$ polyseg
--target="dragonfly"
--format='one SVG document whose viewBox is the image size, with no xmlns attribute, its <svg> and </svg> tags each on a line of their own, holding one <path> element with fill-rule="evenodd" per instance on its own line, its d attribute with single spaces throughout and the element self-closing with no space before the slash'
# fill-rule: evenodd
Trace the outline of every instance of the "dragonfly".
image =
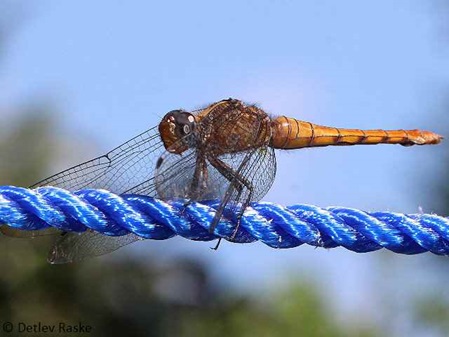
<svg viewBox="0 0 449 337">
<path fill-rule="evenodd" d="M 438 144 L 443 137 L 430 131 L 412 130 L 367 130 L 338 128 L 319 125 L 285 116 L 272 117 L 258 106 L 230 98 L 211 104 L 202 109 L 190 112 L 180 109 L 170 111 L 162 119 L 159 124 L 126 142 L 106 154 L 75 166 L 40 181 L 30 187 L 54 186 L 74 191 L 86 188 L 103 188 L 118 194 L 141 194 L 168 200 L 180 198 L 188 202 L 214 199 L 220 201 L 215 217 L 208 226 L 213 233 L 227 208 L 240 218 L 251 202 L 261 200 L 272 186 L 276 173 L 275 149 L 288 150 L 314 147 L 385 144 L 399 144 L 404 146 Z M 62 263 L 78 261 L 88 257 L 106 254 L 123 246 L 142 239 L 134 234 L 119 236 L 108 236 L 88 230 L 80 233 L 59 231 L 55 229 L 28 232 L 4 226 L 0 228 L 4 235 L 19 237 L 31 237 L 57 233 L 58 237 L 48 257 L 50 263 Z"/>
</svg>

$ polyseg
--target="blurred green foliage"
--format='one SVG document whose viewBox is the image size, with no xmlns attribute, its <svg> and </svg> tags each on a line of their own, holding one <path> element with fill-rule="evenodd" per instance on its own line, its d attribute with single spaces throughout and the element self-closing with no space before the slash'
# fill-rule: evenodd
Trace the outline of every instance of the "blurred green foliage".
<svg viewBox="0 0 449 337">
<path fill-rule="evenodd" d="M 33 104 L 19 112 L 15 119 L 5 124 L 5 120 L 0 127 L 0 184 L 4 185 L 8 184 L 22 186 L 27 186 L 36 181 L 38 177 L 42 177 L 44 172 L 48 171 L 47 165 L 51 162 L 52 153 L 57 146 L 50 135 L 54 125 L 47 109 Z"/>
</svg>

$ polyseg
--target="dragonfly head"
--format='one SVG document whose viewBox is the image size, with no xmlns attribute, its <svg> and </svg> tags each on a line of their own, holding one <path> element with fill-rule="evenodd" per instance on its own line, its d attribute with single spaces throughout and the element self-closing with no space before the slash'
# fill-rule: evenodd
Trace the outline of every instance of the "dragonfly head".
<svg viewBox="0 0 449 337">
<path fill-rule="evenodd" d="M 182 110 L 172 110 L 165 115 L 159 125 L 159 133 L 162 140 L 167 151 L 176 154 L 180 154 L 187 150 L 191 144 L 193 132 L 194 132 L 196 123 L 195 118 L 192 114 Z"/>
</svg>

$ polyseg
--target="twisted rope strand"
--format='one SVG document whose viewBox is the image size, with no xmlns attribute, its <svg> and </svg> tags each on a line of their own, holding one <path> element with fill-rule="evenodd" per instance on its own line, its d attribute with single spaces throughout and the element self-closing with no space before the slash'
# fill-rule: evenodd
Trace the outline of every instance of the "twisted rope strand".
<svg viewBox="0 0 449 337">
<path fill-rule="evenodd" d="M 286 207 L 267 202 L 252 203 L 241 218 L 237 233 L 234 233 L 238 219 L 231 211 L 225 210 L 223 217 L 213 234 L 209 232 L 209 225 L 214 217 L 218 202 L 214 201 L 194 202 L 187 205 L 184 200 L 165 201 L 142 195 L 117 195 L 105 190 L 85 189 L 73 193 L 56 187 L 43 187 L 32 190 L 13 186 L 0 186 L 0 223 L 22 230 L 39 230 L 52 227 L 65 231 L 83 232 L 88 229 L 110 236 L 118 236 L 133 233 L 143 238 L 161 240 L 178 235 L 191 240 L 208 241 L 220 238 L 239 243 L 246 243 L 258 240 L 273 248 L 291 248 L 306 244 L 317 247 L 332 248 L 340 246 L 355 252 L 368 252 L 385 248 L 397 253 L 408 254 L 416 254 L 428 251 L 438 255 L 449 255 L 449 219 L 431 214 L 405 214 L 390 212 L 364 212 L 356 209 L 340 207 L 321 208 L 313 205 L 294 205 Z"/>
</svg>

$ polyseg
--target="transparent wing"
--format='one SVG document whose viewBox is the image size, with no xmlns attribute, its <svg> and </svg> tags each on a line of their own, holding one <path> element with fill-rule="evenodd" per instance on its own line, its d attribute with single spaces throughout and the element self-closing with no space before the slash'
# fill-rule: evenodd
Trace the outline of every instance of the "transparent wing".
<svg viewBox="0 0 449 337">
<path fill-rule="evenodd" d="M 106 237 L 105 235 L 90 231 L 87 231 L 82 233 L 63 233 L 57 240 L 49 254 L 48 259 L 48 263 L 57 264 L 68 263 L 82 260 L 90 257 L 103 255 L 119 249 L 119 248 L 142 239 L 138 235 L 130 234 L 124 236 L 114 237 Z M 108 245 L 104 245 L 106 241 Z M 105 242 L 105 236 L 107 239 Z"/>
<path fill-rule="evenodd" d="M 232 175 L 232 179 L 227 185 L 226 189 L 220 198 L 221 202 L 217 209 L 217 213 L 210 226 L 210 230 L 213 231 L 225 211 L 231 215 L 235 215 L 239 218 L 252 201 L 257 201 L 264 197 L 270 188 L 274 180 L 276 171 L 276 164 L 274 150 L 268 147 L 261 147 L 248 152 L 222 156 L 219 158 L 231 168 Z M 219 175 L 223 178 L 223 174 L 217 170 L 211 172 L 214 177 Z"/>
<path fill-rule="evenodd" d="M 197 194 L 192 188 L 199 155 L 193 150 L 188 150 L 183 156 L 167 153 L 161 158 L 161 163 L 156 171 L 154 183 L 145 183 L 134 188 L 131 193 L 144 194 L 155 193 L 162 199 L 167 199 L 179 198 L 200 201 L 200 200 L 223 199 L 230 186 L 234 186 L 237 190 L 242 187 L 241 198 L 248 197 L 250 201 L 260 200 L 268 191 L 273 182 L 276 171 L 276 164 L 274 150 L 268 147 L 263 147 L 248 152 L 244 152 L 204 158 L 204 170 L 199 176 L 199 190 Z M 235 196 L 232 200 L 240 199 Z"/>
<path fill-rule="evenodd" d="M 152 178 L 157 158 L 165 151 L 156 126 L 128 141 L 106 154 L 83 163 L 63 171 L 39 182 L 31 186 L 31 188 L 48 185 L 60 187 L 69 190 L 73 191 L 85 188 L 103 188 L 118 194 L 122 194 L 137 185 Z"/>
<path fill-rule="evenodd" d="M 165 200 L 173 198 L 190 198 L 189 192 L 190 184 L 195 168 L 197 155 L 195 149 L 189 149 L 181 154 L 174 154 L 167 152 L 160 156 L 154 172 L 154 179 L 145 181 L 127 191 L 127 193 L 150 195 L 156 195 L 160 198 Z"/>
<path fill-rule="evenodd" d="M 147 181 L 131 189 L 131 193 L 154 195 L 156 194 L 163 199 L 181 198 L 193 200 L 222 199 L 215 221 L 211 222 L 213 226 L 220 220 L 224 207 L 229 206 L 229 211 L 239 214 L 247 207 L 250 201 L 257 200 L 264 196 L 272 184 L 276 168 L 273 148 L 263 148 L 247 153 L 230 154 L 219 157 L 227 166 L 234 178 L 229 179 L 206 159 L 206 175 L 201 176 L 200 184 L 204 186 L 200 194 L 194 195 L 191 189 L 198 156 L 195 150 L 188 150 L 182 155 L 167 153 L 163 156 L 162 164 L 158 168 L 155 175 L 155 183 Z M 48 258 L 50 263 L 63 263 L 79 261 L 89 257 L 107 254 L 121 247 L 134 242 L 142 238 L 133 234 L 117 237 L 106 236 L 92 231 L 81 233 L 65 233 L 55 244 Z M 225 199 L 227 191 L 230 197 Z M 242 187 L 240 191 L 236 186 Z M 245 181 L 246 185 L 240 182 Z"/>
<path fill-rule="evenodd" d="M 159 197 L 166 200 L 175 198 L 179 198 L 191 200 L 201 200 L 220 199 L 229 185 L 229 181 L 223 176 L 217 172 L 207 159 L 207 157 L 201 157 L 195 149 L 186 151 L 187 153 L 181 158 L 174 154 L 168 153 L 161 157 L 161 162 L 156 171 L 155 178 L 155 184 L 151 188 L 155 189 Z M 195 190 L 194 178 L 198 179 L 197 185 L 199 187 Z"/>
<path fill-rule="evenodd" d="M 243 157 L 242 154 L 235 155 L 226 155 L 220 158 L 235 170 L 237 178 L 234 180 L 239 180 L 243 182 L 244 189 L 240 200 L 244 200 L 246 195 L 249 199 L 249 201 L 257 201 L 263 198 L 269 190 L 273 184 L 276 172 L 276 162 L 274 149 L 270 147 L 262 147 L 252 150 Z M 252 191 L 245 191 L 250 189 Z"/>
<path fill-rule="evenodd" d="M 121 194 L 146 181 L 153 181 L 154 171 L 156 160 L 165 150 L 161 141 L 156 126 L 124 143 L 108 153 L 58 173 L 31 186 L 32 188 L 49 185 L 59 187 L 73 191 L 85 188 L 100 188 L 107 189 L 117 194 Z M 96 256 L 112 252 L 120 247 L 136 241 L 139 237 L 132 234 L 116 237 L 107 236 L 89 231 L 81 233 L 62 233 L 58 230 L 52 229 L 41 231 L 25 231 L 11 228 L 7 226 L 0 226 L 1 234 L 16 237 L 23 237 L 27 238 L 45 235 L 60 235 L 51 252 L 51 263 L 62 263 L 80 260 L 88 256 Z"/>
</svg>

